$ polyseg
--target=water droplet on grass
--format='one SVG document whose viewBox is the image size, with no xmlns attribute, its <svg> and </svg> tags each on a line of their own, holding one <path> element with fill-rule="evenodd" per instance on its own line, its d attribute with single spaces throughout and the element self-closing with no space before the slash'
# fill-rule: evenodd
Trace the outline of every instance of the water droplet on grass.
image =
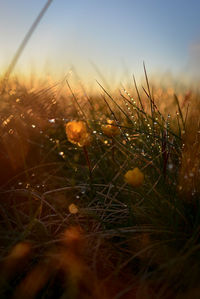
<svg viewBox="0 0 200 299">
<path fill-rule="evenodd" d="M 169 170 L 172 170 L 173 168 L 173 164 L 169 164 L 168 167 Z"/>
</svg>

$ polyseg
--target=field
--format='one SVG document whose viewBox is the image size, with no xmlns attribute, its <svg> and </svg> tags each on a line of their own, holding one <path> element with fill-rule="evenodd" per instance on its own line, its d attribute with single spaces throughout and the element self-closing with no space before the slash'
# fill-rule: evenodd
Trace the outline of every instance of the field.
<svg viewBox="0 0 200 299">
<path fill-rule="evenodd" d="M 1 82 L 0 129 L 1 134 L 0 159 L 0 245 L 1 264 L 0 273 L 0 298 L 7 298 L 134 298 L 144 299 L 153 298 L 200 298 L 199 278 L 200 274 L 200 159 L 200 125 L 199 121 L 200 95 L 198 89 L 185 87 L 181 88 L 151 84 L 144 67 L 144 86 L 137 85 L 134 78 L 131 84 L 127 87 L 120 86 L 118 91 L 110 91 L 104 84 L 97 83 L 96 92 L 88 92 L 78 82 L 75 87 L 68 81 L 42 85 L 34 89 L 12 76 L 9 82 Z"/>
</svg>

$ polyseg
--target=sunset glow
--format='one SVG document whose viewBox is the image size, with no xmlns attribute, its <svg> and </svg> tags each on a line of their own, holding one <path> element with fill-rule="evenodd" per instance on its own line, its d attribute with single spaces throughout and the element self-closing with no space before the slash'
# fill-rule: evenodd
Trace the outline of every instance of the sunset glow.
<svg viewBox="0 0 200 299">
<path fill-rule="evenodd" d="M 163 72 L 171 72 L 177 75 L 187 72 L 188 77 L 198 72 L 197 62 L 199 55 L 200 20 L 199 15 L 200 4 L 198 0 L 186 1 L 179 0 L 161 1 L 148 0 L 124 1 L 114 0 L 106 1 L 88 0 L 84 1 L 78 0 L 74 2 L 60 0 L 53 1 L 28 43 L 17 64 L 14 73 L 39 74 L 50 74 L 55 78 L 61 78 L 68 74 L 73 66 L 82 80 L 92 82 L 100 78 L 102 74 L 109 83 L 122 80 L 133 73 L 140 78 L 143 72 L 142 65 L 143 60 L 147 64 L 150 73 Z M 46 2 L 45 0 L 27 1 L 20 1 L 2 0 L 0 4 L 0 42 L 1 46 L 0 53 L 0 75 L 4 73 L 24 36 Z"/>
<path fill-rule="evenodd" d="M 56 298 L 81 299 L 200 299 L 199 279 L 200 275 L 200 59 L 200 0 L 73 0 L 0 0 L 0 266 L 0 297 L 18 299 Z"/>
</svg>

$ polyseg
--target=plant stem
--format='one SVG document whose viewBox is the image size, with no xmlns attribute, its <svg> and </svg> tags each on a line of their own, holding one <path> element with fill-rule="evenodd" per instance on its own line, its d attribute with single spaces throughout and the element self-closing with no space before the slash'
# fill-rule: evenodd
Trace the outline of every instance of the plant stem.
<svg viewBox="0 0 200 299">
<path fill-rule="evenodd" d="M 112 139 L 112 157 L 114 163 L 115 161 L 115 142 L 113 138 Z"/>
<path fill-rule="evenodd" d="M 88 153 L 86 146 L 84 146 L 83 149 L 86 161 L 88 166 L 90 179 L 91 185 L 92 183 L 92 169 Z"/>
</svg>

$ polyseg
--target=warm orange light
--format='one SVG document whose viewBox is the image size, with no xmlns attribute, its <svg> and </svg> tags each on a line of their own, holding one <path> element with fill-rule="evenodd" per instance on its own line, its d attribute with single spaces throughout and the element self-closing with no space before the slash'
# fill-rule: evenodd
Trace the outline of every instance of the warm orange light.
<svg viewBox="0 0 200 299">
<path fill-rule="evenodd" d="M 81 147 L 90 145 L 91 141 L 91 137 L 87 130 L 86 124 L 82 121 L 72 121 L 67 123 L 65 128 L 67 137 L 70 142 L 77 145 Z"/>
<path fill-rule="evenodd" d="M 107 120 L 107 125 L 102 125 L 101 127 L 104 134 L 109 137 L 113 137 L 119 135 L 120 133 L 119 127 L 117 126 L 116 121 L 112 120 Z"/>
<path fill-rule="evenodd" d="M 78 211 L 78 207 L 74 204 L 72 204 L 74 203 L 70 204 L 68 208 L 70 213 L 73 214 L 77 214 L 79 210 Z"/>
<path fill-rule="evenodd" d="M 131 185 L 135 187 L 137 187 L 143 184 L 144 180 L 144 175 L 139 169 L 139 167 L 138 169 L 137 167 L 132 170 L 127 171 L 125 175 L 124 176 L 125 182 L 126 182 Z"/>
</svg>

